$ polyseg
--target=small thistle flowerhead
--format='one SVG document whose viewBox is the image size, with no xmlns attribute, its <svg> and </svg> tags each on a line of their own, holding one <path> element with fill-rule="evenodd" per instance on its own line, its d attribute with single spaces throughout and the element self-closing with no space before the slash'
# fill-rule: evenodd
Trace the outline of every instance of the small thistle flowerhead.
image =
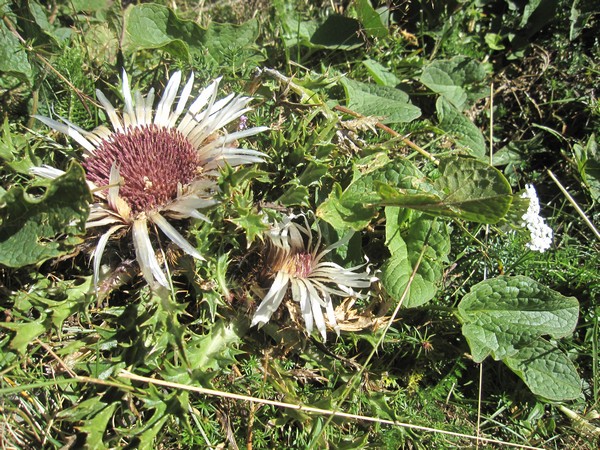
<svg viewBox="0 0 600 450">
<path fill-rule="evenodd" d="M 361 266 L 346 269 L 336 263 L 324 261 L 324 257 L 334 249 L 343 245 L 349 241 L 351 234 L 346 235 L 343 239 L 325 248 L 321 246 L 321 234 L 317 225 L 316 240 L 305 216 L 301 216 L 304 221 L 304 226 L 292 220 L 297 216 L 284 216 L 282 221 L 274 224 L 267 234 L 265 267 L 273 280 L 269 290 L 262 300 L 253 317 L 251 326 L 262 326 L 269 321 L 273 313 L 277 310 L 289 291 L 291 291 L 291 299 L 299 304 L 307 332 L 311 334 L 315 325 L 325 342 L 327 329 L 323 308 L 325 310 L 328 323 L 339 333 L 333 306 L 332 296 L 351 297 L 364 297 L 356 289 L 369 288 L 373 278 L 366 272 L 356 272 Z"/>
<path fill-rule="evenodd" d="M 50 127 L 71 137 L 83 147 L 83 164 L 88 184 L 95 196 L 86 228 L 110 226 L 99 240 L 93 255 L 94 281 L 98 284 L 101 257 L 110 238 L 120 230 L 130 230 L 137 259 L 144 277 L 151 286 L 158 285 L 169 288 L 169 282 L 153 249 L 149 232 L 149 224 L 156 225 L 166 236 L 186 253 L 198 259 L 204 259 L 167 219 L 176 220 L 190 218 L 208 220 L 199 210 L 212 206 L 217 203 L 213 196 L 218 190 L 217 179 L 219 167 L 262 162 L 265 155 L 257 151 L 237 147 L 238 140 L 265 131 L 266 127 L 243 128 L 227 133 L 226 127 L 249 111 L 250 97 L 229 95 L 217 100 L 220 78 L 213 81 L 193 99 L 191 95 L 194 83 L 193 73 L 180 91 L 182 72 L 176 72 L 169 78 L 163 95 L 154 107 L 154 89 L 144 96 L 138 91 L 132 92 L 127 74 L 123 71 L 122 90 L 124 109 L 120 114 L 99 89 L 96 94 L 106 113 L 112 128 L 102 125 L 91 131 L 86 131 L 62 117 L 59 121 L 44 116 L 34 116 Z M 52 167 L 33 167 L 32 173 L 48 178 L 55 178 L 65 173 Z"/>
</svg>

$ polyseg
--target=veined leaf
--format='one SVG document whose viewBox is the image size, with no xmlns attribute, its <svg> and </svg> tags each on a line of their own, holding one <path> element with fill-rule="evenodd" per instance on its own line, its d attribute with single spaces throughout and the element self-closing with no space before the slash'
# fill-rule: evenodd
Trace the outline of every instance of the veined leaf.
<svg viewBox="0 0 600 450">
<path fill-rule="evenodd" d="M 412 104 L 408 95 L 400 89 L 355 81 L 347 78 L 342 78 L 341 83 L 345 90 L 349 108 L 366 116 L 370 116 L 381 117 L 381 121 L 384 123 L 410 122 L 418 118 L 421 114 L 420 109 Z"/>
<path fill-rule="evenodd" d="M 457 218 L 482 223 L 496 223 L 504 217 L 508 211 L 512 200 L 512 193 L 510 185 L 501 172 L 489 165 L 474 159 L 459 157 L 444 158 L 440 163 L 441 176 L 434 181 L 430 192 L 416 193 L 403 189 L 397 189 L 388 184 L 379 183 L 378 188 L 380 199 L 379 203 L 388 206 L 396 206 L 421 210 L 430 214 Z"/>
<path fill-rule="evenodd" d="M 539 337 L 546 335 L 557 338 L 569 335 L 574 331 L 578 319 L 579 305 L 575 297 L 566 297 L 548 288 L 525 276 L 502 276 L 478 283 L 461 301 L 458 308 L 460 319 L 463 324 L 463 333 L 469 344 L 474 360 L 479 362 L 489 355 L 498 360 L 516 355 L 520 350 Z"/>
<path fill-rule="evenodd" d="M 567 355 L 554 345 L 542 338 L 529 342 L 514 355 L 503 360 L 508 367 L 521 378 L 534 394 L 549 400 L 560 401 L 572 400 L 581 395 L 581 380 L 575 367 Z"/>
<path fill-rule="evenodd" d="M 404 307 L 414 307 L 422 305 L 432 299 L 437 291 L 443 272 L 443 265 L 447 258 L 450 248 L 450 241 L 445 222 L 438 221 L 418 212 L 403 210 L 393 207 L 386 207 L 386 235 L 387 245 L 391 255 L 382 268 L 381 281 L 388 294 L 395 300 L 399 300 L 404 292 L 422 251 L 424 252 L 416 273 L 403 304 Z"/>
</svg>

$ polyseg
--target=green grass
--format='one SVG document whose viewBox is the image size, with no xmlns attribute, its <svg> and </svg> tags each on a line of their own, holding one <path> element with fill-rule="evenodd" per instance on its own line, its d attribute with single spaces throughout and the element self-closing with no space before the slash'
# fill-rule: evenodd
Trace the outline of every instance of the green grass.
<svg viewBox="0 0 600 450">
<path fill-rule="evenodd" d="M 207 261 L 193 260 L 164 237 L 153 242 L 166 256 L 174 289 L 168 296 L 152 290 L 140 274 L 130 235 L 109 241 L 103 260 L 103 278 L 96 296 L 90 259 L 101 231 L 59 231 L 49 236 L 36 236 L 42 244 L 71 239 L 58 257 L 14 266 L 0 265 L 0 442 L 7 448 L 256 448 L 475 448 L 477 437 L 536 448 L 596 448 L 600 442 L 599 401 L 600 242 L 546 171 L 551 169 L 596 228 L 600 218 L 597 139 L 600 134 L 600 111 L 596 97 L 600 53 L 596 33 L 600 11 L 591 0 L 578 2 L 579 19 L 574 19 L 571 2 L 560 0 L 549 18 L 530 1 L 520 7 L 506 2 L 394 2 L 387 11 L 386 3 L 310 1 L 300 2 L 193 2 L 177 0 L 155 10 L 171 16 L 164 42 L 156 49 L 144 39 L 163 38 L 148 28 L 135 28 L 129 14 L 148 6 L 99 1 L 86 10 L 83 2 L 57 2 L 51 6 L 3 1 L 0 44 L 22 58 L 0 60 L 0 97 L 3 125 L 0 135 L 0 237 L 12 224 L 10 196 L 19 189 L 40 197 L 50 186 L 29 174 L 30 167 L 46 164 L 66 170 L 72 159 L 81 160 L 82 150 L 75 141 L 49 129 L 30 115 L 61 115 L 87 131 L 108 121 L 96 101 L 98 88 L 121 110 L 120 77 L 124 68 L 137 89 L 163 94 L 168 74 L 195 71 L 195 92 L 222 75 L 219 97 L 231 92 L 255 96 L 247 122 L 271 128 L 239 144 L 268 154 L 264 163 L 221 171 L 217 206 L 204 211 L 211 221 L 172 221 Z M 298 305 L 287 300 L 261 330 L 248 326 L 265 290 L 265 216 L 272 220 L 287 211 L 319 216 L 324 243 L 331 244 L 344 235 L 339 224 L 356 229 L 349 244 L 331 253 L 331 259 L 347 268 L 363 264 L 382 280 L 395 251 L 391 230 L 405 237 L 411 266 L 431 267 L 434 293 L 422 304 L 396 309 L 401 296 L 380 281 L 373 283 L 368 296 L 351 304 L 336 296 L 333 306 L 346 305 L 339 337 L 330 329 L 325 343 L 317 333 L 307 335 Z M 457 307 L 476 284 L 504 276 L 522 275 L 580 303 L 575 332 L 546 338 L 569 359 L 582 382 L 581 394 L 561 401 L 538 395 L 502 361 L 474 362 Z M 440 215 L 438 235 L 424 237 L 420 212 L 403 208 L 395 230 L 389 226 L 390 210 L 363 199 L 378 194 L 381 179 L 406 195 L 425 192 L 445 175 L 416 146 L 438 159 L 468 154 L 487 164 L 490 145 L 498 168 L 515 193 L 534 182 L 544 215 L 555 234 L 552 248 L 543 254 L 526 250 L 527 237 L 508 218 L 489 225 Z M 487 150 L 481 155 L 456 129 L 438 118 L 440 92 L 428 88 L 420 77 L 429 64 L 461 57 L 471 57 L 485 74 L 483 80 L 463 79 L 454 86 L 469 97 L 458 114 L 479 128 Z M 417 119 L 387 122 L 386 114 L 399 114 L 400 106 L 367 109 L 367 92 L 352 95 L 344 79 L 376 85 L 380 76 L 394 77 L 410 105 L 421 109 Z M 358 181 L 363 183 L 341 219 L 325 207 Z M 335 12 L 360 32 L 343 35 L 342 25 L 324 30 L 329 43 L 314 39 L 316 30 Z M 374 118 L 358 118 L 335 105 L 359 112 L 365 107 Z M 378 62 L 382 73 L 369 72 L 366 60 Z M 479 442 L 480 448 L 503 448 L 503 444 Z M 389 89 L 378 97 L 380 103 L 391 99 Z M 413 183 L 389 175 L 400 171 Z M 389 168 L 382 176 L 375 164 Z"/>
</svg>

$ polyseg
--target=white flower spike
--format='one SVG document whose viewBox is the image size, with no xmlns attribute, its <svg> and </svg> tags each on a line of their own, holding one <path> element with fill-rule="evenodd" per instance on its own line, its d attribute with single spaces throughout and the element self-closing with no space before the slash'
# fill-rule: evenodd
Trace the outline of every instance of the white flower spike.
<svg viewBox="0 0 600 450">
<path fill-rule="evenodd" d="M 546 224 L 544 219 L 539 215 L 540 211 L 540 206 L 538 197 L 534 186 L 530 184 L 526 184 L 526 190 L 521 194 L 521 198 L 529 198 L 529 206 L 527 211 L 522 217 L 522 226 L 527 228 L 530 233 L 530 241 L 525 245 L 531 250 L 543 253 L 551 247 L 553 236 L 553 230 Z"/>
</svg>

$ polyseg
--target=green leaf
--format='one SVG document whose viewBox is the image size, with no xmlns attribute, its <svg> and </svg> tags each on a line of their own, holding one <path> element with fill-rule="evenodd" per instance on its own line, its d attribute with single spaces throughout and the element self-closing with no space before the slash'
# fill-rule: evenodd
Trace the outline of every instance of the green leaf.
<svg viewBox="0 0 600 450">
<path fill-rule="evenodd" d="M 317 216 L 328 222 L 339 232 L 352 228 L 357 231 L 363 229 L 377 213 L 378 208 L 377 204 L 380 199 L 375 187 L 377 183 L 400 185 L 409 185 L 413 180 L 421 175 L 411 162 L 400 159 L 390 163 L 388 157 L 381 153 L 367 157 L 355 162 L 353 180 L 348 187 L 344 190 L 336 183 L 327 199 L 317 208 Z"/>
<path fill-rule="evenodd" d="M 573 151 L 575 158 L 575 160 L 579 174 L 585 186 L 589 191 L 592 198 L 596 201 L 600 201 L 600 150 L 599 152 L 595 134 L 592 134 L 589 138 L 585 146 L 576 143 L 573 147 Z"/>
<path fill-rule="evenodd" d="M 458 218 L 481 223 L 496 223 L 504 217 L 508 211 L 512 200 L 512 192 L 509 184 L 501 172 L 489 165 L 471 158 L 457 157 L 442 158 L 439 168 L 442 174 L 432 185 L 431 192 L 414 193 L 405 189 L 396 189 L 387 184 L 378 184 L 378 189 L 380 196 L 380 204 L 388 206 L 396 206 L 420 210 L 431 214 Z M 421 183 L 422 190 L 427 184 Z"/>
<path fill-rule="evenodd" d="M 99 64 L 104 63 L 112 64 L 116 63 L 117 56 L 119 51 L 119 39 L 112 29 L 105 23 L 91 25 L 83 36 L 83 38 L 87 46 L 88 52 L 91 59 Z"/>
<path fill-rule="evenodd" d="M 461 301 L 458 308 L 459 316 L 463 325 L 462 331 L 468 342 L 475 362 L 479 362 L 489 355 L 498 360 L 513 356 L 519 351 L 541 336 L 548 335 L 554 338 L 560 338 L 571 334 L 574 330 L 578 319 L 579 305 L 575 297 L 566 297 L 548 288 L 525 276 L 502 276 L 476 284 Z"/>
<path fill-rule="evenodd" d="M 157 4 L 142 4 L 128 7 L 125 12 L 124 17 L 123 51 L 128 54 L 141 50 L 162 49 L 174 57 L 190 61 L 190 52 L 201 55 L 204 53 L 204 44 L 206 40 L 206 31 L 191 21 L 179 19 L 171 9 Z"/>
<path fill-rule="evenodd" d="M 113 414 L 119 403 L 115 402 L 110 404 L 109 404 L 92 418 L 88 419 L 79 427 L 79 431 L 87 434 L 85 448 L 90 449 L 103 449 L 107 448 L 102 440 L 107 427 L 108 423 L 113 416 Z"/>
<path fill-rule="evenodd" d="M 450 248 L 449 234 L 445 223 L 437 221 L 418 212 L 412 212 L 389 206 L 385 211 L 386 215 L 386 235 L 387 245 L 391 255 L 382 268 L 380 279 L 385 289 L 392 298 L 398 301 L 404 292 L 422 251 L 424 251 L 421 261 L 403 304 L 404 307 L 414 307 L 422 305 L 433 298 L 441 281 L 443 272 L 443 264 L 447 259 Z"/>
<path fill-rule="evenodd" d="M 349 50 L 356 48 L 364 44 L 364 42 L 360 37 L 360 25 L 357 20 L 337 14 L 330 14 L 327 18 L 315 31 L 310 38 L 310 43 L 312 48 L 326 49 Z"/>
<path fill-rule="evenodd" d="M 209 53 L 218 64 L 226 64 L 233 71 L 242 67 L 248 67 L 253 68 L 258 66 L 266 57 L 255 44 L 259 35 L 259 28 L 257 20 L 253 19 L 240 25 L 228 24 L 229 23 L 221 24 L 212 22 L 206 31 L 206 47 Z"/>
<path fill-rule="evenodd" d="M 302 185 L 298 184 L 297 180 L 294 180 L 285 186 L 289 186 L 286 190 L 277 200 L 277 202 L 285 206 L 304 205 L 304 206 L 308 205 L 309 192 L 307 187 Z"/>
<path fill-rule="evenodd" d="M 346 78 L 342 78 L 341 83 L 345 90 L 348 108 L 366 116 L 370 116 L 381 117 L 383 123 L 389 123 L 410 122 L 418 118 L 421 114 L 420 109 L 411 103 L 408 95 L 404 92 L 398 89 L 385 86 L 363 83 Z"/>
<path fill-rule="evenodd" d="M 392 73 L 391 73 L 389 69 L 384 66 L 376 61 L 370 59 L 366 59 L 362 63 L 378 85 L 393 87 L 398 86 L 402 81 Z"/>
<path fill-rule="evenodd" d="M 42 321 L 37 321 L 35 322 L 16 323 L 10 322 L 6 322 L 0 323 L 0 326 L 15 332 L 15 334 L 10 343 L 10 347 L 22 354 L 24 354 L 28 345 L 40 335 L 45 332 L 47 328 Z"/>
<path fill-rule="evenodd" d="M 0 73 L 7 73 L 31 84 L 33 81 L 33 69 L 29 62 L 27 52 L 18 39 L 8 28 L 4 21 L 0 21 Z M 0 6 L 0 14 L 5 15 L 14 22 L 14 16 L 11 15 L 7 4 Z"/>
<path fill-rule="evenodd" d="M 85 226 L 92 197 L 85 181 L 85 172 L 79 164 L 73 162 L 65 174 L 51 181 L 41 197 L 35 198 L 28 194 L 20 187 L 11 188 L 0 200 L 0 263 L 10 267 L 20 267 L 36 263 L 65 254 L 82 241 L 75 236 L 85 233 Z"/>
<path fill-rule="evenodd" d="M 522 348 L 514 355 L 506 358 L 502 361 L 520 377 L 534 394 L 549 400 L 560 401 L 573 400 L 580 396 L 582 383 L 575 367 L 567 355 L 554 345 L 542 338 L 538 338 L 527 343 L 526 347 Z"/>
<path fill-rule="evenodd" d="M 367 35 L 378 38 L 383 38 L 388 35 L 388 31 L 379 13 L 374 9 L 369 0 L 355 0 L 354 5 L 358 18 L 362 24 Z"/>
<path fill-rule="evenodd" d="M 428 65 L 424 67 L 420 80 L 422 83 L 433 91 L 441 95 L 460 111 L 472 106 L 478 100 L 484 97 L 489 93 L 484 83 L 487 74 L 482 64 L 474 60 L 464 56 L 458 56 L 448 60 L 435 60 Z"/>
<path fill-rule="evenodd" d="M 480 129 L 476 126 L 444 97 L 440 96 L 436 103 L 437 114 L 439 122 L 438 126 L 442 130 L 449 136 L 464 150 L 470 155 L 477 157 L 481 159 L 485 157 L 487 149 L 485 140 Z"/>
<path fill-rule="evenodd" d="M 191 367 L 201 371 L 207 371 L 208 369 L 217 370 L 235 362 L 235 355 L 242 352 L 236 348 L 242 341 L 242 336 L 246 333 L 247 325 L 239 320 L 225 324 L 223 321 L 218 321 L 208 334 L 196 337 L 187 344 L 186 353 Z"/>
</svg>

